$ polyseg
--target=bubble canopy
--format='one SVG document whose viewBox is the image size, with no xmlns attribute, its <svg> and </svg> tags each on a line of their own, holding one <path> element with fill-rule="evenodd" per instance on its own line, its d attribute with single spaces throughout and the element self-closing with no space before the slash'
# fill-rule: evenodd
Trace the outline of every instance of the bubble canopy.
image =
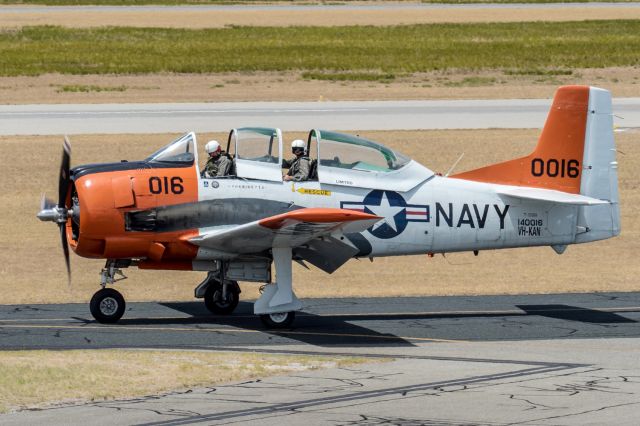
<svg viewBox="0 0 640 426">
<path fill-rule="evenodd" d="M 357 136 L 322 130 L 312 130 L 309 137 L 309 144 L 313 138 L 319 141 L 318 148 L 318 154 L 319 164 L 325 167 L 330 167 L 363 171 L 388 173 L 402 168 L 410 162 L 410 158 L 381 144 Z"/>
</svg>

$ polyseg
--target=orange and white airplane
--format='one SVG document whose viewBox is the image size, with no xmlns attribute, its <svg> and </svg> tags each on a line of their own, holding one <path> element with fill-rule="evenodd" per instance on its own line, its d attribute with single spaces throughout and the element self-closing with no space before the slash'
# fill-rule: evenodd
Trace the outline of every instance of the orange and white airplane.
<svg viewBox="0 0 640 426">
<path fill-rule="evenodd" d="M 57 205 L 44 198 L 38 218 L 59 224 L 68 268 L 68 244 L 79 256 L 107 259 L 98 292 L 91 299 L 90 310 L 97 321 L 110 324 L 119 320 L 125 311 L 124 297 L 110 286 L 123 277 L 122 268 L 208 271 L 207 277 L 195 290 L 195 297 L 204 298 L 207 307 L 216 314 L 231 314 L 238 303 L 240 290 L 237 281 L 267 283 L 253 309 L 268 327 L 288 327 L 302 306 L 292 289 L 292 262 L 309 263 L 331 274 L 351 258 L 485 250 L 517 247 L 550 246 L 560 255 L 568 245 L 612 238 L 620 233 L 617 169 L 610 92 L 588 86 L 568 86 L 558 89 L 537 146 L 531 155 L 444 178 L 391 148 L 358 137 L 321 130 L 310 131 L 306 150 L 313 163 L 311 180 L 300 182 L 284 182 L 282 176 L 283 144 L 281 130 L 269 128 L 243 128 L 231 130 L 226 149 L 233 159 L 233 176 L 209 179 L 200 177 L 195 133 L 188 133 L 141 161 L 84 165 L 70 169 L 70 146 L 65 139 Z"/>
</svg>

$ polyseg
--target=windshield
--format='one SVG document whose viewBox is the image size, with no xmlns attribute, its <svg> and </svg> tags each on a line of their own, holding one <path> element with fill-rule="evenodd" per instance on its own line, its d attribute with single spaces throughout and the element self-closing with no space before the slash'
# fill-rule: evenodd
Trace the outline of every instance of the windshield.
<svg viewBox="0 0 640 426">
<path fill-rule="evenodd" d="M 154 153 L 146 159 L 146 161 L 155 162 L 163 162 L 187 164 L 191 164 L 194 160 L 194 137 L 193 133 L 188 133 L 175 140 Z"/>
<path fill-rule="evenodd" d="M 342 168 L 372 172 L 390 172 L 401 168 L 412 160 L 408 157 L 381 144 L 358 137 L 334 132 L 324 131 L 320 131 L 320 165 L 328 167 Z"/>
</svg>

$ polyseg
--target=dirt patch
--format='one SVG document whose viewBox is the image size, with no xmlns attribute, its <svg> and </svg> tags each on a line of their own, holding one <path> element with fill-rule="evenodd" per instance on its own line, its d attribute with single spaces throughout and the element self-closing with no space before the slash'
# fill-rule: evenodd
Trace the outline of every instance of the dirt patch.
<svg viewBox="0 0 640 426">
<path fill-rule="evenodd" d="M 614 97 L 629 97 L 640 96 L 640 73 L 638 67 L 618 67 L 601 69 L 573 69 L 570 75 L 509 75 L 499 71 L 462 72 L 458 71 L 423 73 L 406 76 L 396 76 L 393 80 L 379 81 L 330 81 L 306 79 L 299 73 L 234 73 L 209 75 L 193 74 L 113 75 L 69 75 L 51 74 L 34 77 L 0 77 L 0 104 L 63 103 L 106 103 L 265 101 L 393 100 L 412 99 L 481 99 L 504 98 L 551 98 L 558 86 L 565 84 L 584 84 L 604 87 L 612 91 Z"/>
<path fill-rule="evenodd" d="M 590 244 L 572 246 L 560 257 L 549 248 L 514 249 L 482 252 L 476 257 L 469 253 L 433 257 L 415 256 L 351 261 L 331 276 L 314 269 L 309 272 L 294 264 L 295 289 L 300 297 L 388 296 L 535 293 L 605 291 L 639 291 L 640 263 L 636 261 L 640 246 L 640 220 L 633 210 L 640 202 L 640 180 L 636 172 L 640 166 L 639 133 L 616 133 L 619 155 L 622 233 L 618 238 Z M 3 169 L 1 202 L 4 208 L 0 231 L 0 304 L 87 301 L 98 288 L 98 273 L 105 261 L 83 259 L 72 254 L 73 286 L 68 288 L 57 229 L 52 224 L 39 222 L 35 217 L 42 191 L 53 195 L 57 190 L 56 175 L 61 149 L 61 136 L 39 137 L 0 137 L 0 156 Z M 483 130 L 479 131 L 451 131 L 357 132 L 364 136 L 396 148 L 436 171 L 447 171 L 463 151 L 466 155 L 456 170 L 461 171 L 523 155 L 534 147 L 538 130 Z M 174 135 L 92 135 L 73 137 L 73 164 L 143 158 L 169 141 Z M 204 277 L 204 273 L 190 272 L 186 273 L 129 269 L 125 271 L 130 278 L 116 285 L 129 300 L 192 300 L 193 289 Z M 244 299 L 257 297 L 258 284 L 242 284 Z M 224 140 L 225 134 L 200 134 L 200 142 L 212 136 Z M 286 132 L 286 138 L 305 136 Z"/>
<path fill-rule="evenodd" d="M 327 9 L 307 7 L 284 9 L 257 9 L 249 7 L 243 10 L 183 10 L 155 8 L 146 11 L 121 9 L 117 11 L 70 10 L 63 8 L 44 13 L 38 11 L 28 12 L 24 10 L 17 12 L 0 8 L 0 28 L 6 29 L 37 25 L 58 25 L 70 27 L 122 26 L 143 27 L 192 28 L 219 28 L 232 25 L 255 26 L 333 26 L 360 25 L 392 25 L 438 23 L 501 22 L 602 20 L 623 19 L 640 19 L 640 7 L 585 7 L 578 5 L 567 5 L 544 8 L 537 5 L 514 8 L 488 8 L 484 6 L 461 8 L 439 8 L 435 7 L 409 8 L 402 7 L 389 7 L 378 9 Z"/>
</svg>

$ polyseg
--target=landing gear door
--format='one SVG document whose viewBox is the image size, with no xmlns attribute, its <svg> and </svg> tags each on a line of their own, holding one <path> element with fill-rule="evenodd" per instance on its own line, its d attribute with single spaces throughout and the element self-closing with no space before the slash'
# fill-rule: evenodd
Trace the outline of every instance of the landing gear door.
<svg viewBox="0 0 640 426">
<path fill-rule="evenodd" d="M 237 177 L 242 178 L 266 180 L 282 182 L 282 135 L 280 129 L 268 128 L 242 128 L 232 130 L 232 137 L 230 137 L 230 144 L 235 143 L 235 164 Z"/>
</svg>

